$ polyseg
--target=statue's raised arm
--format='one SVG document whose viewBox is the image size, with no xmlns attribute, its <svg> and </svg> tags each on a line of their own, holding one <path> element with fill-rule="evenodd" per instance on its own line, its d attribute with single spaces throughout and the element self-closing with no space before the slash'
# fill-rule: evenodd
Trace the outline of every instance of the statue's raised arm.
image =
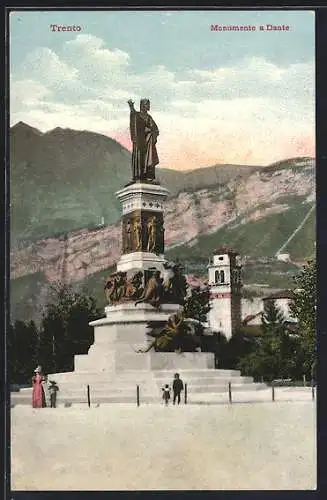
<svg viewBox="0 0 327 500">
<path fill-rule="evenodd" d="M 134 103 L 134 101 L 133 101 L 130 99 L 127 101 L 131 112 L 135 112 Z"/>
</svg>

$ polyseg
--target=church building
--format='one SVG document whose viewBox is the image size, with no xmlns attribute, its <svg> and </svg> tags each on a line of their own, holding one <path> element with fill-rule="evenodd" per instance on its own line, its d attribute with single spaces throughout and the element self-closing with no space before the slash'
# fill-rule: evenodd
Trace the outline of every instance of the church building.
<svg viewBox="0 0 327 500">
<path fill-rule="evenodd" d="M 207 322 L 210 329 L 215 332 L 222 332 L 228 339 L 242 327 L 259 327 L 261 324 L 261 319 L 264 308 L 264 305 L 267 300 L 274 300 L 276 306 L 282 310 L 287 324 L 295 325 L 297 320 L 291 317 L 290 304 L 294 296 L 294 292 L 288 290 L 270 294 L 265 297 L 257 297 L 250 299 L 242 297 L 242 268 L 239 255 L 237 252 L 230 248 L 222 246 L 217 248 L 207 267 L 208 269 L 208 282 L 210 286 L 211 296 L 211 309 L 208 314 Z"/>
</svg>

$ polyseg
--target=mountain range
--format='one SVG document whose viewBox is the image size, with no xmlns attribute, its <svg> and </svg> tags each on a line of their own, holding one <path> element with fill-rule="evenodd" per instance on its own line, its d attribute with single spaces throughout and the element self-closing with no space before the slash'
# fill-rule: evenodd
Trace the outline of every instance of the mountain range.
<svg viewBox="0 0 327 500">
<path fill-rule="evenodd" d="M 115 140 L 97 133 L 60 128 L 44 133 L 20 121 L 10 130 L 11 196 L 11 314 L 14 319 L 37 319 L 48 296 L 49 285 L 59 280 L 74 284 L 79 287 L 84 286 L 102 301 L 104 275 L 115 265 L 120 253 L 120 205 L 113 194 L 131 179 L 131 153 Z M 165 220 L 166 256 L 183 260 L 188 275 L 206 276 L 207 259 L 218 245 L 227 244 L 239 251 L 244 261 L 244 279 L 247 284 L 263 283 L 271 287 L 291 286 L 291 277 L 302 263 L 315 254 L 315 162 L 313 158 L 303 157 L 288 159 L 266 166 L 216 165 L 187 172 L 157 168 L 157 178 L 171 193 L 166 205 Z M 294 236 L 282 251 L 290 254 L 291 263 L 279 262 L 274 256 L 294 232 Z"/>
</svg>

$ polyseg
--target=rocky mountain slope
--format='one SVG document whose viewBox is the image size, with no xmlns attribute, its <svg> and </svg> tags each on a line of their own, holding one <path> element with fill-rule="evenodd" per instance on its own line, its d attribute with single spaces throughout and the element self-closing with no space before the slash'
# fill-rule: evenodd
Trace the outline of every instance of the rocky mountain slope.
<svg viewBox="0 0 327 500">
<path fill-rule="evenodd" d="M 49 284 L 59 280 L 78 285 L 100 282 L 98 286 L 102 294 L 103 274 L 114 265 L 120 254 L 120 208 L 113 193 L 130 180 L 130 153 L 114 140 L 91 132 L 79 132 L 67 129 L 56 129 L 45 134 L 20 122 L 11 131 L 12 250 L 11 254 L 12 306 L 13 317 L 34 317 L 46 299 Z M 302 221 L 315 202 L 315 164 L 311 158 L 295 158 L 264 167 L 228 165 L 218 165 L 184 173 L 171 170 L 158 169 L 158 178 L 171 192 L 165 215 L 165 232 L 167 255 L 184 259 L 188 273 L 204 275 L 208 255 L 221 243 L 230 244 L 252 261 L 263 256 L 271 258 L 270 267 L 274 266 L 272 257 Z M 290 252 L 293 260 L 304 260 L 314 254 L 315 216 L 313 211 L 304 225 L 291 241 L 284 252 Z M 259 279 L 257 269 L 247 275 L 249 282 Z M 270 271 L 265 278 L 272 287 L 272 275 Z"/>
<path fill-rule="evenodd" d="M 84 228 L 94 228 L 103 220 L 106 225 L 117 222 L 120 217 L 120 206 L 113 193 L 130 181 L 131 175 L 130 161 L 131 153 L 112 139 L 97 133 L 59 128 L 43 133 L 21 121 L 10 129 L 11 176 L 12 244 L 15 247 L 30 241 L 34 241 Z M 168 187 L 174 197 L 184 191 L 192 192 L 202 187 L 209 188 L 214 185 L 224 184 L 231 179 L 240 179 L 247 176 L 258 167 L 220 165 L 201 170 L 185 173 L 157 168 L 157 177 L 162 184 Z"/>
</svg>

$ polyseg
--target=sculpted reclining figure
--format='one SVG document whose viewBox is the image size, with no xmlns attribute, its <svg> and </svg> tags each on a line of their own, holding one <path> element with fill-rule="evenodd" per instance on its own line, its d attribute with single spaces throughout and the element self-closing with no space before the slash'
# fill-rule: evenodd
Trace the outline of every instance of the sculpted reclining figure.
<svg viewBox="0 0 327 500">
<path fill-rule="evenodd" d="M 175 263 L 165 263 L 164 267 L 168 275 L 167 279 L 164 282 L 164 288 L 165 302 L 170 303 L 174 303 L 179 304 L 183 306 L 187 291 L 187 282 L 185 276 L 183 275 L 182 268 L 179 264 Z"/>
<path fill-rule="evenodd" d="M 169 317 L 167 323 L 164 327 L 157 327 L 153 326 L 148 334 L 149 336 L 154 338 L 145 349 L 139 349 L 135 352 L 141 353 L 145 353 L 149 351 L 153 348 L 157 351 L 174 351 L 179 353 L 184 352 L 193 352 L 201 346 L 200 329 L 192 320 L 185 318 L 183 309 L 181 309 Z"/>
<path fill-rule="evenodd" d="M 135 301 L 135 306 L 140 303 L 148 303 L 155 307 L 155 308 L 159 308 L 163 301 L 164 290 L 162 282 L 163 282 L 160 271 L 156 270 L 153 274 L 148 281 L 146 285 L 143 293 L 139 300 Z"/>
</svg>

